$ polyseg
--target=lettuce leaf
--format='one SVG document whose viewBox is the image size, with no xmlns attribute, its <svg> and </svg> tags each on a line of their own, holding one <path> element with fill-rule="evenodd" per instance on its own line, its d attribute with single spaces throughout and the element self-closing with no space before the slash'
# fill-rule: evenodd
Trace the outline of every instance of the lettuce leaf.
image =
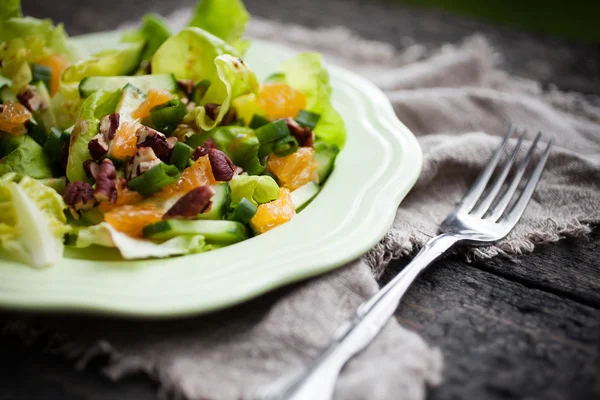
<svg viewBox="0 0 600 400">
<path fill-rule="evenodd" d="M 214 128 L 226 114 L 235 98 L 258 91 L 258 81 L 255 75 L 239 57 L 235 49 L 217 37 L 201 29 L 193 27 L 189 27 L 184 29 L 178 34 L 168 39 L 158 50 L 153 57 L 152 66 L 153 73 L 160 74 L 173 73 L 177 79 L 189 79 L 195 82 L 208 80 L 212 83 L 203 98 L 201 104 L 189 113 L 184 119 L 185 123 L 195 122 L 198 127 L 205 131 Z M 211 119 L 206 115 L 205 104 L 212 103 L 221 105 L 216 120 Z"/>
<path fill-rule="evenodd" d="M 87 247 L 93 244 L 106 247 L 116 247 L 120 252 L 123 258 L 128 260 L 135 259 L 141 259 L 153 257 L 158 258 L 197 253 L 208 249 L 202 235 L 186 235 L 178 236 L 160 243 L 144 239 L 139 239 L 130 237 L 116 230 L 110 224 L 103 223 L 79 230 L 75 247 Z"/>
<path fill-rule="evenodd" d="M 92 57 L 78 62 L 65 69 L 61 75 L 58 91 L 51 101 L 51 105 L 60 129 L 65 129 L 71 126 L 75 123 L 78 116 L 79 110 L 84 100 L 80 96 L 78 88 L 81 80 L 86 77 L 91 76 L 105 76 L 126 75 L 134 71 L 139 64 L 141 54 L 144 48 L 145 42 L 130 43 L 122 44 L 117 48 L 109 50 L 96 54 Z"/>
<path fill-rule="evenodd" d="M 4 21 L 11 18 L 17 18 L 22 16 L 20 4 L 20 0 L 3 0 L 0 4 L 0 21 Z"/>
<path fill-rule="evenodd" d="M 249 42 L 241 39 L 246 29 L 250 16 L 241 0 L 201 0 L 197 3 L 188 26 L 200 28 L 220 38 L 230 44 L 238 50 L 240 54 L 244 53 L 248 46 Z"/>
<path fill-rule="evenodd" d="M 319 121 L 314 130 L 316 138 L 337 146 L 341 149 L 345 143 L 346 135 L 346 129 L 343 120 L 331 104 L 330 100 L 331 88 L 329 81 L 329 75 L 326 69 L 322 64 L 322 58 L 319 53 L 305 52 L 298 55 L 286 61 L 280 66 L 279 71 L 285 74 L 285 80 L 287 84 L 300 91 L 307 97 L 307 105 L 306 110 L 312 112 L 317 113 L 321 115 Z"/>
<path fill-rule="evenodd" d="M 255 94 L 258 90 L 258 81 L 255 74 L 243 63 L 241 59 L 233 57 L 229 55 L 224 55 L 217 57 L 214 61 L 218 74 L 219 80 L 212 84 L 203 99 L 202 104 L 212 103 L 221 104 L 216 119 L 214 120 L 207 116 L 204 105 L 200 105 L 186 115 L 183 122 L 195 121 L 196 126 L 206 131 L 212 129 L 218 125 L 225 116 L 232 105 L 233 100 L 241 96 L 251 94 Z"/>
<path fill-rule="evenodd" d="M 82 104 L 77 121 L 71 135 L 66 172 L 66 176 L 70 182 L 79 181 L 90 181 L 83 168 L 83 163 L 91 158 L 88 148 L 88 143 L 98 132 L 100 119 L 104 116 L 113 113 L 120 98 L 121 90 L 119 89 L 113 92 L 107 92 L 103 90 L 98 90 L 88 97 Z"/>
<path fill-rule="evenodd" d="M 142 24 L 140 28 L 126 32 L 122 35 L 121 42 L 145 42 L 145 46 L 141 56 L 141 61 L 150 61 L 156 51 L 171 35 L 167 22 L 163 17 L 157 14 L 152 13 L 144 15 L 142 19 Z"/>
<path fill-rule="evenodd" d="M 51 178 L 52 172 L 49 161 L 41 146 L 27 135 L 23 137 L 23 142 L 20 144 L 7 155 L 0 160 L 0 176 L 12 172 L 25 176 L 29 176 L 36 179 Z"/>
<path fill-rule="evenodd" d="M 241 176 L 236 176 L 230 181 L 231 195 L 231 199 L 232 203 L 236 203 L 245 198 L 256 206 L 275 200 L 279 197 L 279 187 L 273 178 L 267 175 L 258 176 L 254 175 L 250 176 L 246 175 L 239 175 Z"/>
<path fill-rule="evenodd" d="M 16 174 L 7 174 L 0 179 L 0 244 L 8 254 L 19 260 L 35 267 L 46 267 L 58 262 L 62 257 L 64 247 L 63 242 L 64 236 L 70 229 L 66 222 L 64 211 L 66 206 L 61 196 L 52 189 L 29 177 L 22 178 L 19 183 L 14 182 L 17 178 Z"/>
</svg>

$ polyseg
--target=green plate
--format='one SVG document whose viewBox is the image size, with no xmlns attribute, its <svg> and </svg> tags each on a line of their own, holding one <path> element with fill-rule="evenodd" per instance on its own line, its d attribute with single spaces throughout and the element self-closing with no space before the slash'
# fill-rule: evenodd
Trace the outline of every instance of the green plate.
<svg viewBox="0 0 600 400">
<path fill-rule="evenodd" d="M 0 307 L 8 309 L 95 313 L 141 317 L 171 317 L 204 313 L 234 305 L 286 284 L 330 271 L 364 254 L 383 237 L 392 224 L 398 205 L 417 180 L 422 164 L 422 152 L 413 134 L 397 119 L 389 102 L 383 93 L 371 83 L 355 74 L 330 65 L 334 105 L 344 118 L 348 131 L 347 144 L 338 157 L 334 171 L 320 193 L 309 206 L 288 223 L 255 238 L 224 248 L 200 254 L 164 259 L 123 261 L 113 249 L 97 248 L 84 251 L 67 251 L 62 262 L 46 270 L 38 270 L 0 256 Z M 292 51 L 266 42 L 254 41 L 245 58 L 261 79 L 275 71 L 280 62 L 294 55 Z M 119 38 L 117 32 L 81 36 L 79 40 L 97 51 L 110 46 Z"/>
</svg>

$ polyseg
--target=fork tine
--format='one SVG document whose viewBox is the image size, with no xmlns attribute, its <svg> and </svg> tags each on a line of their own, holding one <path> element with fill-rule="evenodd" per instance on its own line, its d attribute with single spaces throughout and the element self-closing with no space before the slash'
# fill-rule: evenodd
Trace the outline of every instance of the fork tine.
<svg viewBox="0 0 600 400">
<path fill-rule="evenodd" d="M 504 217 L 498 222 L 515 225 L 522 215 L 538 183 L 549 155 L 553 143 L 553 139 L 550 139 L 542 156 L 528 180 L 526 185 L 523 191 L 520 195 L 517 201 L 505 217 Z"/>
<path fill-rule="evenodd" d="M 518 141 L 509 159 L 505 163 L 500 173 L 493 183 L 490 191 L 479 204 L 475 207 L 471 213 L 472 215 L 480 217 L 484 215 L 499 193 L 518 154 L 519 149 L 527 133 L 526 129 L 520 136 Z"/>
<path fill-rule="evenodd" d="M 457 208 L 469 212 L 474 207 L 483 192 L 499 161 L 508 141 L 512 136 L 515 131 L 515 126 L 511 125 L 508 133 L 495 151 L 489 162 L 459 204 Z"/>
<path fill-rule="evenodd" d="M 493 221 L 497 221 L 501 217 L 513 196 L 518 186 L 535 151 L 538 142 L 541 136 L 541 132 L 538 132 L 533 141 L 525 157 L 520 164 L 514 177 L 506 191 L 502 196 L 497 204 L 492 208 L 492 212 L 488 218 Z"/>
</svg>

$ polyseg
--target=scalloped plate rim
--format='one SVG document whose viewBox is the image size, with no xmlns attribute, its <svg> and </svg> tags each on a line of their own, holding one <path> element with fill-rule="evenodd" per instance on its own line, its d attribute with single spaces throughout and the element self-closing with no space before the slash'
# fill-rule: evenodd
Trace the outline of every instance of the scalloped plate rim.
<svg viewBox="0 0 600 400">
<path fill-rule="evenodd" d="M 328 246 L 324 246 L 322 261 L 314 259 L 291 271 L 283 269 L 275 270 L 270 274 L 246 280 L 243 287 L 234 294 L 211 301 L 203 301 L 200 294 L 197 301 L 182 301 L 176 305 L 158 302 L 121 293 L 120 300 L 124 300 L 125 304 L 101 294 L 89 293 L 88 297 L 72 290 L 71 296 L 62 297 L 51 290 L 42 297 L 26 297 L 37 289 L 43 292 L 45 280 L 43 274 L 49 271 L 39 271 L 39 280 L 33 279 L 39 288 L 19 288 L 0 279 L 0 308 L 17 310 L 77 312 L 145 318 L 167 318 L 203 314 L 244 302 L 279 287 L 333 270 L 359 257 L 379 242 L 392 225 L 398 205 L 416 182 L 422 166 L 422 151 L 416 139 L 409 129 L 398 120 L 388 99 L 375 85 L 354 73 L 328 64 L 335 95 L 339 93 L 357 91 L 367 100 L 358 106 L 372 108 L 373 116 L 362 115 L 366 127 L 374 134 L 373 140 L 385 141 L 390 147 L 401 146 L 401 155 L 384 148 L 385 156 L 376 183 L 383 177 L 389 178 L 378 186 L 378 193 L 370 207 L 369 214 L 378 214 L 368 235 L 358 235 L 359 245 L 352 241 L 365 222 L 356 224 L 352 229 L 350 238 L 338 235 L 329 248 L 334 247 L 338 250 L 346 241 L 350 241 L 351 248 L 333 258 L 327 252 Z M 253 47 L 276 50 L 286 57 L 293 54 L 293 50 L 275 44 L 253 39 Z M 311 205 L 288 224 L 273 231 L 289 234 L 293 227 L 302 226 L 296 220 L 312 209 Z M 81 36 L 80 40 L 97 40 L 102 37 L 114 37 L 117 33 L 113 31 Z M 316 203 L 328 191 L 330 183 L 342 176 L 337 167 L 334 173 L 314 202 Z M 366 188 L 352 203 L 354 213 L 369 194 Z M 254 240 L 265 238 L 260 237 L 210 253 L 222 253 L 241 245 L 245 247 Z M 338 159 L 349 157 L 347 145 Z M 239 282 L 245 271 L 238 271 L 242 274 L 235 276 Z M 174 259 L 203 256 L 204 253 Z M 400 158 L 399 164 L 392 163 L 394 158 Z M 154 265 L 161 260 L 152 260 L 149 264 Z M 0 264 L 0 278 L 4 273 Z M 90 262 L 85 260 L 80 265 L 86 265 Z M 329 197 L 336 196 L 332 191 Z M 54 269 L 62 267 L 58 264 Z M 271 235 L 273 241 L 277 238 Z M 315 251 L 312 257 L 319 253 Z M 90 267 L 96 268 L 97 264 Z"/>
</svg>

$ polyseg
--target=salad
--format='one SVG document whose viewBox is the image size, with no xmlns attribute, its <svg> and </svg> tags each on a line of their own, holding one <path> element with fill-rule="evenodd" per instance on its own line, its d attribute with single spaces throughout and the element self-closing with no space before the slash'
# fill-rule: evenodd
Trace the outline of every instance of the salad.
<svg viewBox="0 0 600 400">
<path fill-rule="evenodd" d="M 261 82 L 243 58 L 250 43 L 242 37 L 250 17 L 240 0 L 203 0 L 198 3 L 187 27 L 174 34 L 160 15 L 146 15 L 137 29 L 125 32 L 114 48 L 93 53 L 68 37 L 62 25 L 22 15 L 19 0 L 10 0 L 0 3 L 0 254 L 40 268 L 60 262 L 65 246 L 80 248 L 94 245 L 117 248 L 125 259 L 174 256 L 201 252 L 233 244 L 268 231 L 289 221 L 317 194 L 331 172 L 346 135 L 344 123 L 331 104 L 329 78 L 318 53 L 302 53 L 280 65 L 269 78 Z"/>
</svg>

